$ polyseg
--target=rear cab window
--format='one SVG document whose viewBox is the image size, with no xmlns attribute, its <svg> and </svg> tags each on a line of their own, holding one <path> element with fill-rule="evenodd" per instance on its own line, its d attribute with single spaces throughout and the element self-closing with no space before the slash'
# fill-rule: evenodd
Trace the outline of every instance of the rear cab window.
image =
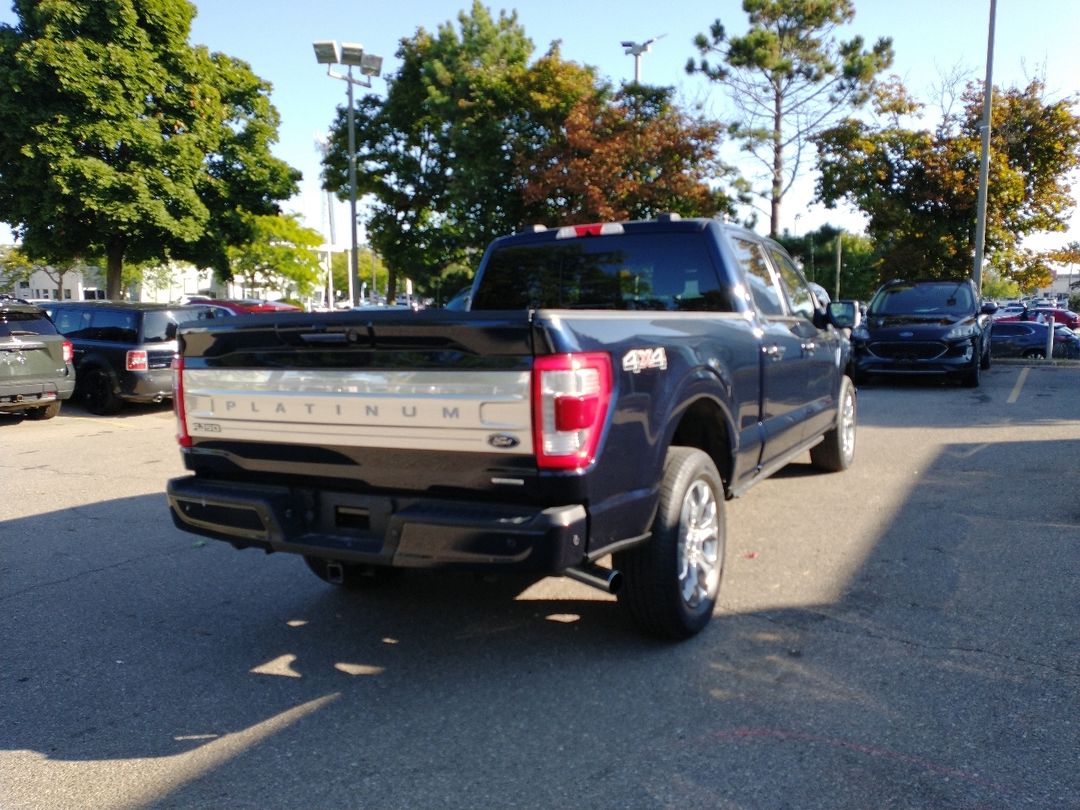
<svg viewBox="0 0 1080 810">
<path fill-rule="evenodd" d="M 685 234 L 652 233 L 609 235 L 509 245 L 498 248 L 489 258 L 470 310 L 554 308 L 624 310 L 696 311 L 734 311 L 729 297 L 721 288 L 704 240 L 687 239 Z"/>
</svg>

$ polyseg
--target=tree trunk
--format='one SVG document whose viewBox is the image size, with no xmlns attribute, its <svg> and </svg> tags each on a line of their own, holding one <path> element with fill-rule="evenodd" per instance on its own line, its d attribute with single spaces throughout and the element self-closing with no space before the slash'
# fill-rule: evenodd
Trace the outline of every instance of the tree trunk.
<svg viewBox="0 0 1080 810">
<path fill-rule="evenodd" d="M 774 96 L 774 111 L 772 139 L 773 143 L 773 157 L 771 199 L 770 236 L 776 239 L 779 233 L 783 175 L 783 155 L 782 132 L 783 98 L 778 90 Z"/>
<path fill-rule="evenodd" d="M 124 253 L 124 247 L 121 241 L 111 241 L 107 248 L 106 267 L 106 299 L 115 301 L 121 299 L 121 281 Z"/>
</svg>

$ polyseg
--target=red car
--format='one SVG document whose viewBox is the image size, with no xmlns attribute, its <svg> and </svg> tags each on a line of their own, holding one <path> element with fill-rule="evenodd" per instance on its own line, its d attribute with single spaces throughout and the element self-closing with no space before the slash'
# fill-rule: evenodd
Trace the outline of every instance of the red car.
<svg viewBox="0 0 1080 810">
<path fill-rule="evenodd" d="M 214 307 L 217 315 L 235 315 L 264 312 L 303 311 L 298 307 L 282 302 L 270 301 L 255 299 L 219 299 L 206 296 L 188 296 L 188 303 Z"/>
<path fill-rule="evenodd" d="M 1075 330 L 1080 328 L 1080 315 L 1070 310 L 1057 308 L 1049 308 L 1039 307 L 1037 308 L 1030 308 L 1021 314 L 998 319 L 998 322 L 1007 321 L 1037 321 L 1040 313 L 1043 317 L 1044 321 L 1053 316 L 1055 324 L 1061 324 Z"/>
</svg>

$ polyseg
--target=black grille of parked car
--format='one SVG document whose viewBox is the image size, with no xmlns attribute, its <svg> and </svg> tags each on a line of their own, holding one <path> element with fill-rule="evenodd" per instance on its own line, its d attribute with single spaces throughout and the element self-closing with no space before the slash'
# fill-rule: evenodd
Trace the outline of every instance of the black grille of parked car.
<svg viewBox="0 0 1080 810">
<path fill-rule="evenodd" d="M 868 347 L 871 353 L 881 358 L 892 360 L 931 360 L 943 356 L 948 348 L 945 344 L 938 342 L 883 342 L 873 342 Z"/>
</svg>

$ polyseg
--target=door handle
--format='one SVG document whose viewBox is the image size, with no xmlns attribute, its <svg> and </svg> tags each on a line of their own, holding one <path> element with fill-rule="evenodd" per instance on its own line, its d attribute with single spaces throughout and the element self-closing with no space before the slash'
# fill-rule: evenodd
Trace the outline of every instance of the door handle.
<svg viewBox="0 0 1080 810">
<path fill-rule="evenodd" d="M 786 347 L 779 344 L 773 344 L 764 348 L 765 353 L 768 358 L 774 362 L 782 360 L 786 351 Z"/>
<path fill-rule="evenodd" d="M 812 341 L 801 343 L 801 348 L 803 356 L 808 356 L 813 357 L 816 353 L 816 343 Z"/>
</svg>

